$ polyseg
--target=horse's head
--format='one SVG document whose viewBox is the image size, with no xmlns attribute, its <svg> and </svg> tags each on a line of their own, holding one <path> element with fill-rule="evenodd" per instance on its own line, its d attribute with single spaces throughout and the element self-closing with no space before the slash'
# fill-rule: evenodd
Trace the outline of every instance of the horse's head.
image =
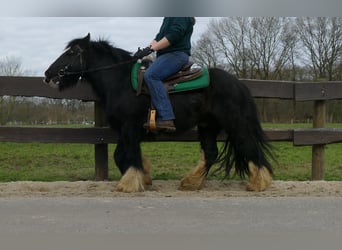
<svg viewBox="0 0 342 250">
<path fill-rule="evenodd" d="M 80 39 L 76 39 L 70 42 L 63 53 L 52 63 L 45 73 L 45 77 L 44 82 L 48 84 L 49 86 L 57 88 L 61 90 L 72 86 L 76 84 L 81 77 L 86 68 L 86 63 L 84 59 L 84 53 L 89 45 L 90 39 L 90 33 L 85 37 Z"/>
</svg>

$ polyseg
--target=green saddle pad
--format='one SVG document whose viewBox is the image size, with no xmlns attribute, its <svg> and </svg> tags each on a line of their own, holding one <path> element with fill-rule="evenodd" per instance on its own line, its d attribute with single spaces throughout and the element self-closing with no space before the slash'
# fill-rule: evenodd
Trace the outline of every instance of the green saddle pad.
<svg viewBox="0 0 342 250">
<path fill-rule="evenodd" d="M 173 88 L 169 90 L 169 94 L 174 93 L 187 91 L 208 87 L 209 85 L 209 73 L 207 68 L 203 66 L 202 71 L 202 75 L 199 77 L 195 79 L 175 84 Z M 131 80 L 132 86 L 134 90 L 137 90 L 138 86 L 138 71 L 141 65 L 141 63 L 136 63 L 133 67 L 131 73 Z"/>
</svg>

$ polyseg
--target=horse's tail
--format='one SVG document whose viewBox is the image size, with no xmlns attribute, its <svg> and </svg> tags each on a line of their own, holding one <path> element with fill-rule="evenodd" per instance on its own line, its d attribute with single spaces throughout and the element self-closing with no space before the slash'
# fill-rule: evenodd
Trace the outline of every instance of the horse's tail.
<svg viewBox="0 0 342 250">
<path fill-rule="evenodd" d="M 272 166 L 268 159 L 274 159 L 272 151 L 272 146 L 266 141 L 266 137 L 264 133 L 261 128 L 257 128 L 253 133 L 251 133 L 244 138 L 242 138 L 238 135 L 231 133 L 227 134 L 227 136 L 221 148 L 216 162 L 220 164 L 219 170 L 224 169 L 226 176 L 229 176 L 231 171 L 234 166 L 235 168 L 236 174 L 243 178 L 245 175 L 249 175 L 249 161 L 251 161 L 259 168 L 266 167 L 270 174 L 273 174 Z M 248 136 L 250 138 L 245 138 Z"/>
<path fill-rule="evenodd" d="M 219 170 L 223 169 L 228 176 L 234 166 L 237 174 L 242 177 L 249 174 L 249 162 L 252 161 L 257 168 L 266 167 L 270 174 L 274 173 L 269 159 L 274 159 L 271 146 L 268 142 L 265 134 L 261 126 L 258 116 L 257 108 L 253 98 L 248 88 L 240 81 L 227 73 L 221 72 L 215 74 L 225 74 L 223 85 L 222 80 L 217 82 L 221 82 L 220 87 L 221 91 L 225 96 L 225 100 L 220 103 L 220 107 L 215 107 L 219 110 L 217 117 L 222 128 L 227 135 L 216 161 L 216 163 L 220 163 Z"/>
</svg>

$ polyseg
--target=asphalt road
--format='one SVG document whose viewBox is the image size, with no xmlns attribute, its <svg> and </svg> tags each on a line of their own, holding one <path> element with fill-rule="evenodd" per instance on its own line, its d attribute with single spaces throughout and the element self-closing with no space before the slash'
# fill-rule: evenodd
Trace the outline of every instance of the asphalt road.
<svg viewBox="0 0 342 250">
<path fill-rule="evenodd" d="M 92 249 L 102 247 L 113 249 L 248 249 L 341 249 L 342 239 L 342 198 L 331 197 L 323 198 L 219 198 L 148 198 L 144 197 L 126 198 L 0 198 L 0 231 L 1 245 L 8 247 L 0 249 Z"/>
</svg>

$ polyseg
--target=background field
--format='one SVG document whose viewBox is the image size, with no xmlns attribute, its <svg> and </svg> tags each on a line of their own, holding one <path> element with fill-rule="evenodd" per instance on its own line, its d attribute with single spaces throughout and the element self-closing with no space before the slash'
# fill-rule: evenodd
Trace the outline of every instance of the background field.
<svg viewBox="0 0 342 250">
<path fill-rule="evenodd" d="M 94 146 L 81 144 L 54 144 L 32 143 L 0 143 L 0 182 L 29 180 L 38 181 L 64 181 L 94 180 Z M 176 142 L 161 142 L 147 143 L 142 144 L 143 154 L 151 160 L 153 169 L 152 172 L 153 179 L 165 180 L 166 179 L 179 179 L 183 177 L 185 173 L 195 166 L 200 156 L 200 148 L 197 142 L 186 143 Z M 274 179 L 279 180 L 310 180 L 311 176 L 311 147 L 294 147 L 291 142 L 276 142 L 272 143 L 277 162 L 273 162 L 275 173 Z M 342 180 L 342 144 L 326 145 L 325 164 L 325 180 Z M 111 158 L 116 145 L 109 145 L 109 180 L 116 180 L 120 178 L 120 175 Z M 274 128 L 307 127 L 311 124 L 262 124 L 266 128 Z M 222 175 L 219 174 L 214 176 L 210 174 L 209 179 L 221 179 Z M 342 127 L 341 124 L 329 124 L 328 127 Z M 233 172 L 231 178 L 238 179 Z M 217 167 L 213 165 L 213 169 Z"/>
</svg>

